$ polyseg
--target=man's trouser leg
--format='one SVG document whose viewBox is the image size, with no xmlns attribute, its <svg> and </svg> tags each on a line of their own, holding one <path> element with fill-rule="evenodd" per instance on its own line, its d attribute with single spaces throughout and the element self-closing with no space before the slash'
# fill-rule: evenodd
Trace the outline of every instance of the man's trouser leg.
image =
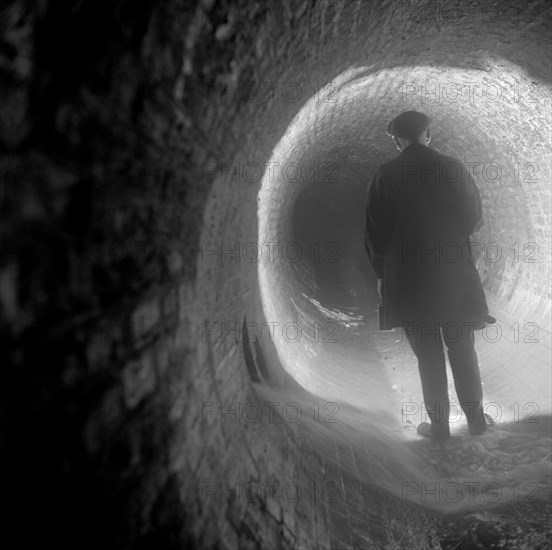
<svg viewBox="0 0 552 550">
<path fill-rule="evenodd" d="M 453 322 L 442 324 L 442 335 L 448 350 L 449 360 L 453 374 L 455 387 L 460 404 L 468 421 L 470 431 L 480 431 L 486 424 L 483 414 L 482 398 L 483 394 L 477 355 L 475 351 L 473 329 L 460 323 Z"/>
<path fill-rule="evenodd" d="M 446 363 L 439 325 L 433 322 L 419 322 L 412 325 L 406 333 L 411 347 L 418 360 L 418 365 L 426 410 L 431 422 L 433 434 L 440 437 L 450 436 L 449 425 L 449 402 L 446 369 Z"/>
</svg>

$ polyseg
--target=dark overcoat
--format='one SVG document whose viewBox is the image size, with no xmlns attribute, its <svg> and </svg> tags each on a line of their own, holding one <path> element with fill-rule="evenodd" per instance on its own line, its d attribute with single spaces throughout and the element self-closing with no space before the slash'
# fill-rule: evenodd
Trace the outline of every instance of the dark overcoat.
<svg viewBox="0 0 552 550">
<path fill-rule="evenodd" d="M 480 278 L 474 263 L 474 255 L 481 244 L 470 241 L 470 235 L 482 225 L 481 199 L 477 186 L 465 167 L 459 160 L 441 154 L 422 144 L 412 144 L 403 149 L 397 158 L 382 165 L 373 177 L 367 190 L 366 219 L 364 240 L 370 260 L 378 278 L 383 279 L 383 299 L 386 323 L 390 327 L 399 327 L 404 323 L 431 320 L 446 322 L 471 322 L 489 314 Z"/>
</svg>

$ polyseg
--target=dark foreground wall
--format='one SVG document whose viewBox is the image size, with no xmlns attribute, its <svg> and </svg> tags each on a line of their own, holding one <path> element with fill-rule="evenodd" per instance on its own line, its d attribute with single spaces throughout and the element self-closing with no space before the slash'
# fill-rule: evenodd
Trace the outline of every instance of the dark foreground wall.
<svg viewBox="0 0 552 550">
<path fill-rule="evenodd" d="M 510 170 L 497 185 L 494 173 L 479 179 L 488 216 L 484 237 L 504 247 L 536 241 L 543 256 L 538 268 L 522 262 L 485 263 L 484 283 L 501 307 L 535 318 L 547 329 L 550 221 L 549 137 L 550 15 L 548 3 L 445 2 L 437 7 L 399 2 L 352 2 L 87 1 L 8 1 L 2 9 L 0 133 L 0 257 L 1 351 L 0 390 L 3 523 L 24 543 L 53 540 L 58 548 L 252 548 L 339 547 L 329 516 L 314 514 L 307 504 L 237 498 L 223 491 L 214 499 L 204 499 L 205 483 L 297 478 L 309 460 L 309 446 L 295 440 L 293 429 L 274 423 L 205 421 L 205 405 L 252 401 L 251 378 L 262 375 L 247 369 L 241 340 L 204 330 L 205 323 L 241 325 L 245 314 L 261 322 L 256 264 L 204 254 L 206 244 L 257 242 L 257 196 L 262 182 L 256 167 L 264 167 L 292 119 L 314 93 L 349 67 L 363 67 L 363 75 L 378 75 L 376 91 L 361 122 L 343 101 L 332 111 L 323 97 L 321 114 L 303 122 L 307 137 L 294 148 L 291 136 L 284 157 L 314 165 L 328 152 L 319 143 L 331 143 L 333 122 L 339 127 L 339 141 L 366 151 L 367 172 L 393 152 L 381 143 L 387 120 L 405 108 L 405 97 L 441 119 L 441 149 L 467 160 L 494 162 Z M 287 186 L 276 181 L 265 189 L 269 207 L 263 239 L 288 240 L 294 202 L 307 181 Z M 299 289 L 287 264 L 269 280 L 275 300 Z M 472 83 L 473 70 L 481 75 L 471 97 L 423 88 L 422 84 Z M 413 539 L 419 546 L 436 544 L 417 512 L 398 508 L 419 528 Z M 392 528 L 366 533 L 363 543 L 378 546 Z M 263 379 L 280 377 L 281 369 L 268 365 Z M 368 511 L 377 517 L 378 503 Z"/>
</svg>

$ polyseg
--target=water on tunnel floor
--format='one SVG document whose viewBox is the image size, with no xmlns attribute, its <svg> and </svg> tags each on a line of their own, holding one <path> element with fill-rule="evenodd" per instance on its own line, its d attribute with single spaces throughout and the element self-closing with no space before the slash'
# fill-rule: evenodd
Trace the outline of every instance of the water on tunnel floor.
<svg viewBox="0 0 552 550">
<path fill-rule="evenodd" d="M 274 233 L 276 241 L 286 235 L 304 255 L 279 265 L 258 266 L 266 318 L 301 326 L 301 342 L 281 338 L 277 343 L 279 360 L 301 389 L 284 395 L 266 387 L 258 389 L 264 397 L 292 400 L 307 405 L 318 397 L 336 405 L 339 411 L 339 425 L 315 422 L 306 416 L 301 427 L 309 438 L 328 438 L 353 449 L 356 465 L 353 475 L 359 484 L 375 485 L 401 499 L 445 513 L 465 512 L 518 503 L 545 503 L 550 497 L 551 483 L 550 382 L 549 361 L 535 353 L 536 346 L 517 344 L 512 328 L 520 320 L 503 309 L 492 292 L 486 292 L 490 307 L 505 335 L 498 340 L 492 332 L 476 332 L 476 343 L 484 386 L 486 410 L 496 422 L 483 436 L 470 437 L 464 416 L 456 402 L 450 367 L 448 372 L 452 439 L 444 444 L 424 440 L 416 434 L 416 425 L 426 419 L 416 361 L 400 328 L 390 332 L 378 332 L 376 281 L 363 247 L 364 199 L 374 160 L 359 162 L 359 147 L 346 148 L 346 129 L 333 131 L 333 146 L 313 158 L 330 174 L 332 166 L 340 164 L 339 176 L 327 181 L 305 178 L 293 201 L 284 233 Z M 260 236 L 266 239 L 272 229 L 260 202 Z M 281 144 L 273 158 L 284 163 L 287 144 Z M 538 344 L 549 350 L 550 334 L 544 329 Z M 262 199 L 268 202 L 268 189 Z M 288 133 L 297 138 L 298 131 Z"/>
<path fill-rule="evenodd" d="M 0 549 L 54 547 L 58 550 L 468 550 L 497 547 L 506 550 L 547 550 L 552 547 L 550 486 L 551 176 L 551 16 L 549 0 L 40 0 L 6 0 L 0 6 L 0 496 Z M 432 148 L 470 164 L 482 194 L 486 222 L 476 239 L 496 246 L 478 252 L 477 267 L 503 334 L 476 334 L 488 410 L 497 424 L 481 437 L 469 438 L 463 417 L 454 420 L 452 440 L 441 446 L 420 438 L 414 427 L 424 419 L 417 365 L 401 333 L 377 331 L 377 286 L 362 244 L 364 193 L 374 169 L 397 154 L 385 131 L 390 120 L 406 109 L 422 110 L 434 119 Z M 266 254 L 271 244 L 289 246 L 288 257 L 271 262 Z M 275 422 L 255 398 L 282 403 Z"/>
</svg>

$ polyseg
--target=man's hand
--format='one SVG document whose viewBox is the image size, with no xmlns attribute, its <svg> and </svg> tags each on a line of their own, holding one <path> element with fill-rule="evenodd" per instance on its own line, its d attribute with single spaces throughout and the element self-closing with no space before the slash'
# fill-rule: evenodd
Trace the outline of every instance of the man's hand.
<svg viewBox="0 0 552 550">
<path fill-rule="evenodd" d="M 382 279 L 378 279 L 377 282 L 377 290 L 380 298 L 383 302 L 382 289 Z"/>
</svg>

